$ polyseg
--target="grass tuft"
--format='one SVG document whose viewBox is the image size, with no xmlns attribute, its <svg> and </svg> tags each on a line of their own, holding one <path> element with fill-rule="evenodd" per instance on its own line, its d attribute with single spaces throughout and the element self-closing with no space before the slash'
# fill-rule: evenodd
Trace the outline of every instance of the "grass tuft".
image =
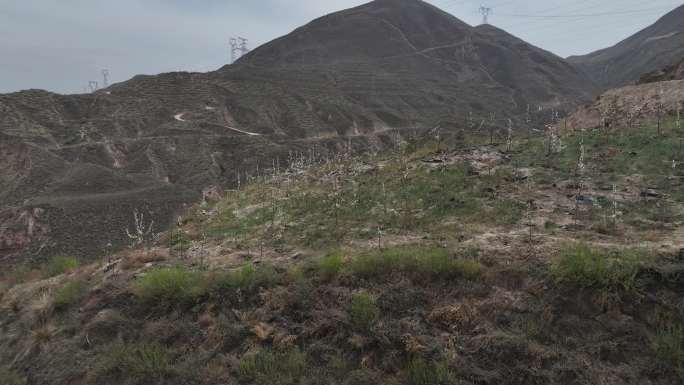
<svg viewBox="0 0 684 385">
<path fill-rule="evenodd" d="M 454 383 L 455 377 L 454 373 L 449 369 L 447 363 L 435 362 L 429 362 L 423 359 L 415 359 L 411 361 L 406 369 L 406 380 L 409 385 L 446 385 Z"/>
<path fill-rule="evenodd" d="M 607 289 L 614 288 L 621 288 L 625 290 L 634 290 L 636 286 L 636 277 L 644 262 L 645 257 L 639 251 L 624 251 L 616 255 L 612 255 L 583 243 L 566 247 L 562 251 L 559 259 L 552 267 L 552 272 L 559 282 L 584 287 L 594 287 Z"/>
<path fill-rule="evenodd" d="M 151 271 L 139 278 L 134 287 L 133 291 L 136 296 L 143 302 L 156 304 L 160 303 L 168 305 L 181 304 L 187 304 L 193 302 L 206 293 L 208 289 L 204 275 L 200 272 L 190 271 L 180 267 L 175 267 L 171 268 L 163 268 Z"/>
<path fill-rule="evenodd" d="M 293 350 L 282 352 L 277 352 L 269 349 L 265 349 L 255 354 L 246 355 L 240 360 L 237 372 L 238 377 L 242 383 L 250 383 L 267 385 L 280 384 L 296 384 L 300 383 L 300 379 L 306 374 L 307 364 L 306 354 L 297 350 Z"/>
<path fill-rule="evenodd" d="M 44 278 L 49 278 L 57 276 L 66 273 L 75 269 L 80 266 L 80 262 L 76 258 L 63 256 L 52 257 L 42 268 L 42 273 Z"/>
<path fill-rule="evenodd" d="M 172 357 L 170 351 L 165 347 L 158 344 L 128 344 L 117 342 L 110 346 L 103 353 L 94 372 L 96 377 L 100 377 L 108 375 L 114 375 L 135 380 L 135 384 L 164 383 L 165 379 L 175 374 Z"/>
<path fill-rule="evenodd" d="M 459 258 L 452 256 L 448 250 L 443 248 L 416 246 L 403 246 L 360 256 L 353 259 L 350 265 L 350 270 L 353 275 L 366 279 L 379 279 L 395 273 L 401 273 L 418 280 L 429 280 L 453 278 L 459 276 L 469 279 L 477 278 L 482 269 L 482 265 L 473 258 Z"/>
<path fill-rule="evenodd" d="M 0 384 L 7 385 L 24 385 L 28 382 L 26 380 L 20 376 L 14 371 L 9 368 L 0 367 Z"/>
<path fill-rule="evenodd" d="M 349 318 L 354 329 L 360 332 L 371 332 L 380 317 L 380 311 L 374 298 L 365 293 L 357 293 L 352 296 L 351 303 L 348 310 Z"/>
<path fill-rule="evenodd" d="M 322 278 L 326 281 L 329 281 L 335 278 L 339 273 L 342 267 L 343 263 L 343 259 L 341 255 L 337 254 L 333 254 L 325 257 L 320 260 L 317 265 L 317 269 Z"/>
<path fill-rule="evenodd" d="M 253 265 L 247 264 L 237 271 L 229 273 L 224 279 L 223 286 L 232 289 L 240 289 L 246 291 L 254 291 L 261 287 L 270 287 L 278 282 L 278 275 L 274 267 L 269 265 L 260 266 L 259 268 L 255 268 Z"/>
<path fill-rule="evenodd" d="M 670 326 L 661 328 L 656 332 L 656 336 L 653 342 L 653 348 L 659 360 L 671 366 L 680 367 L 684 364 L 684 326 Z"/>
<path fill-rule="evenodd" d="M 87 288 L 86 284 L 80 280 L 75 280 L 67 283 L 57 290 L 54 294 L 53 299 L 53 304 L 56 311 L 63 311 L 75 304 L 79 302 L 85 297 Z"/>
</svg>

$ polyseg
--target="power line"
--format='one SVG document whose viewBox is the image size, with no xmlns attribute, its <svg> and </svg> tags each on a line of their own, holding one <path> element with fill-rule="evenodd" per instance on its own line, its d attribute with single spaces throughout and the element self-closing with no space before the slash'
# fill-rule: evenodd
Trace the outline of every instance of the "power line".
<svg viewBox="0 0 684 385">
<path fill-rule="evenodd" d="M 533 19 L 539 21 L 532 21 L 521 23 L 511 24 L 500 26 L 508 30 L 514 30 L 517 35 L 548 29 L 551 28 L 557 30 L 559 25 L 567 24 L 571 23 L 575 24 L 584 20 L 581 18 L 568 18 L 564 19 L 554 18 L 545 20 Z M 662 14 L 662 10 L 652 11 L 637 13 L 625 13 L 621 16 L 637 15 L 640 16 L 653 14 L 660 15 Z M 519 29 L 515 28 L 522 25 L 528 28 Z M 605 25 L 604 21 L 600 20 L 596 20 L 604 25 Z M 620 22 L 626 22 L 623 17 Z M 530 25 L 529 23 L 543 23 L 541 24 L 534 24 Z M 613 21 L 615 18 L 611 18 Z"/>
<path fill-rule="evenodd" d="M 510 17 L 533 18 L 582 18 L 587 17 L 606 16 L 611 15 L 630 14 L 646 12 L 653 11 L 657 9 L 662 10 L 663 6 L 660 7 L 636 10 L 622 11 L 614 11 L 604 12 L 589 14 L 578 14 L 558 15 L 522 14 L 503 14 L 500 16 Z"/>
<path fill-rule="evenodd" d="M 499 26 L 502 28 L 513 31 L 517 34 L 550 28 L 557 29 L 558 25 L 564 23 L 578 23 L 583 18 L 577 17 L 555 18 L 551 17 L 547 19 L 543 17 L 545 15 L 537 14 L 541 17 L 532 18 L 517 18 L 522 21 L 515 23 L 509 23 Z M 671 5 L 662 5 L 658 8 L 658 11 L 641 11 L 637 13 L 624 13 L 624 15 L 643 15 L 655 13 L 662 13 L 662 9 L 660 7 L 671 7 Z M 574 9 L 574 11 L 584 11 L 598 8 L 604 3 L 600 2 L 598 3 L 587 7 L 583 7 L 579 9 Z M 520 26 L 526 27 L 521 30 L 516 27 Z M 616 14 L 616 12 L 612 12 L 609 14 Z"/>
</svg>

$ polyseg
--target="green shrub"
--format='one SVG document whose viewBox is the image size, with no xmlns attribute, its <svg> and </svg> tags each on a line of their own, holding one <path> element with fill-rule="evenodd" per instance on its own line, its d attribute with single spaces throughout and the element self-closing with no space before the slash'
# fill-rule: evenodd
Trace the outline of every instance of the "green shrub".
<svg viewBox="0 0 684 385">
<path fill-rule="evenodd" d="M 28 382 L 20 376 L 14 371 L 9 368 L 0 367 L 0 384 L 7 385 L 24 385 Z"/>
<path fill-rule="evenodd" d="M 307 364 L 306 355 L 298 350 L 292 350 L 284 352 L 276 352 L 269 349 L 265 349 L 255 354 L 246 355 L 240 360 L 237 372 L 238 378 L 243 382 L 268 385 L 283 384 L 299 384 L 302 377 L 306 374 Z"/>
<path fill-rule="evenodd" d="M 134 287 L 134 293 L 141 301 L 149 303 L 178 304 L 186 304 L 196 300 L 207 292 L 208 288 L 206 282 L 205 276 L 200 272 L 190 271 L 180 267 L 175 267 L 171 268 L 163 268 L 151 271 L 139 278 Z"/>
<path fill-rule="evenodd" d="M 451 268 L 453 272 L 467 279 L 474 279 L 480 276 L 483 269 L 482 264 L 474 259 L 457 259 L 453 261 Z"/>
<path fill-rule="evenodd" d="M 137 384 L 164 383 L 164 379 L 169 377 L 175 374 L 172 357 L 168 349 L 158 344 L 127 344 L 118 342 L 110 346 L 101 355 L 97 366 L 94 370 L 95 377 L 100 377 L 104 375 L 115 375 L 136 380 Z"/>
<path fill-rule="evenodd" d="M 414 257 L 412 257 L 415 261 L 415 269 L 410 270 L 421 277 L 428 278 L 449 276 L 452 272 L 453 260 L 446 249 L 438 248 L 431 249 L 416 251 Z"/>
<path fill-rule="evenodd" d="M 337 254 L 332 254 L 334 255 L 329 255 L 323 258 L 318 262 L 317 269 L 324 280 L 329 281 L 336 277 L 340 271 L 342 267 L 343 263 L 343 259 L 341 255 Z"/>
<path fill-rule="evenodd" d="M 390 259 L 386 258 L 383 254 L 371 254 L 367 255 L 363 255 L 353 258 L 349 267 L 352 274 L 359 277 L 367 279 L 378 278 L 382 276 L 391 274 L 394 266 L 391 266 L 395 263 Z"/>
<path fill-rule="evenodd" d="M 622 288 L 626 290 L 634 290 L 636 283 L 636 278 L 644 259 L 643 255 L 636 251 L 625 251 L 617 255 L 612 255 L 593 248 L 586 244 L 582 243 L 565 248 L 562 252 L 559 259 L 552 267 L 552 272 L 559 282 L 576 285 L 582 287 L 615 288 Z"/>
<path fill-rule="evenodd" d="M 278 280 L 278 276 L 273 266 L 267 265 L 261 266 L 257 268 L 249 264 L 244 266 L 240 269 L 227 275 L 224 280 L 223 286 L 233 289 L 239 289 L 247 291 L 252 291 L 262 287 L 268 287 L 274 285 Z"/>
<path fill-rule="evenodd" d="M 428 362 L 423 359 L 415 359 L 411 361 L 406 369 L 406 380 L 408 385 L 446 385 L 454 383 L 455 378 L 454 373 L 451 372 L 446 363 L 432 362 Z"/>
<path fill-rule="evenodd" d="M 169 248 L 172 253 L 176 255 L 183 255 L 191 247 L 192 243 L 188 237 L 186 233 L 179 229 L 172 232 L 169 236 Z"/>
<path fill-rule="evenodd" d="M 352 297 L 351 303 L 348 310 L 349 318 L 354 329 L 360 332 L 370 332 L 374 327 L 380 316 L 380 311 L 374 298 L 365 293 L 355 293 Z"/>
<path fill-rule="evenodd" d="M 663 361 L 667 364 L 678 367 L 684 364 L 684 326 L 669 326 L 661 328 L 656 332 L 656 336 L 653 342 L 653 348 L 659 360 Z"/>
<path fill-rule="evenodd" d="M 79 267 L 80 263 L 76 258 L 70 257 L 60 256 L 56 256 L 58 257 L 53 257 L 43 266 L 42 271 L 43 277 L 49 278 L 66 273 Z"/>
<path fill-rule="evenodd" d="M 289 267 L 286 273 L 286 276 L 287 282 L 292 283 L 300 283 L 306 278 L 304 270 L 301 266 L 295 265 Z"/>
<path fill-rule="evenodd" d="M 64 310 L 80 301 L 85 297 L 87 288 L 86 284 L 82 281 L 77 280 L 66 283 L 53 294 L 53 303 L 56 311 L 60 311 Z"/>
</svg>

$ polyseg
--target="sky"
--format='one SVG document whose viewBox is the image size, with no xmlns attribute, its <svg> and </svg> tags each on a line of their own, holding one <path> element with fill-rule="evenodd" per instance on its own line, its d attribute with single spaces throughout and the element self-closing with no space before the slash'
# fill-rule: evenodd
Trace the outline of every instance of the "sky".
<svg viewBox="0 0 684 385">
<path fill-rule="evenodd" d="M 39 88 L 61 93 L 84 93 L 90 80 L 103 83 L 101 71 L 108 68 L 110 83 L 126 80 L 137 74 L 153 74 L 172 71 L 211 71 L 229 63 L 228 39 L 232 36 L 242 36 L 249 39 L 249 47 L 253 48 L 285 34 L 319 16 L 365 3 L 364 0 L 51 0 L 0 0 L 0 93 L 32 88 Z M 671 0 L 512 0 L 428 0 L 433 4 L 474 26 L 483 22 L 478 10 L 481 4 L 493 9 L 489 22 L 531 43 L 563 57 L 587 53 L 610 46 L 651 24 L 681 3 Z"/>
</svg>

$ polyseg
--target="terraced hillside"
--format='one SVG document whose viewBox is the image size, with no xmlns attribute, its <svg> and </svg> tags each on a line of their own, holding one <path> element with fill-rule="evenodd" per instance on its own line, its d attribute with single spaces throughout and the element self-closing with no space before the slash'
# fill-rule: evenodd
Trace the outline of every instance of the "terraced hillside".
<svg viewBox="0 0 684 385">
<path fill-rule="evenodd" d="M 136 210 L 155 220 L 155 232 L 166 228 L 186 204 L 199 200 L 204 192 L 230 189 L 268 164 L 287 164 L 293 153 L 334 152 L 351 145 L 357 152 L 383 148 L 397 130 L 400 135 L 437 128 L 451 132 L 504 129 L 511 122 L 529 121 L 529 126 L 547 124 L 554 111 L 569 108 L 590 94 L 591 81 L 561 59 L 492 27 L 471 27 L 425 2 L 414 0 L 378 0 L 356 8 L 325 16 L 252 52 L 237 63 L 211 73 L 172 73 L 155 76 L 140 76 L 89 95 L 58 95 L 34 89 L 0 96 L 0 226 L 0 259 L 16 259 L 29 254 L 37 258 L 63 253 L 94 256 L 130 243 L 124 229 L 132 227 Z"/>
</svg>

